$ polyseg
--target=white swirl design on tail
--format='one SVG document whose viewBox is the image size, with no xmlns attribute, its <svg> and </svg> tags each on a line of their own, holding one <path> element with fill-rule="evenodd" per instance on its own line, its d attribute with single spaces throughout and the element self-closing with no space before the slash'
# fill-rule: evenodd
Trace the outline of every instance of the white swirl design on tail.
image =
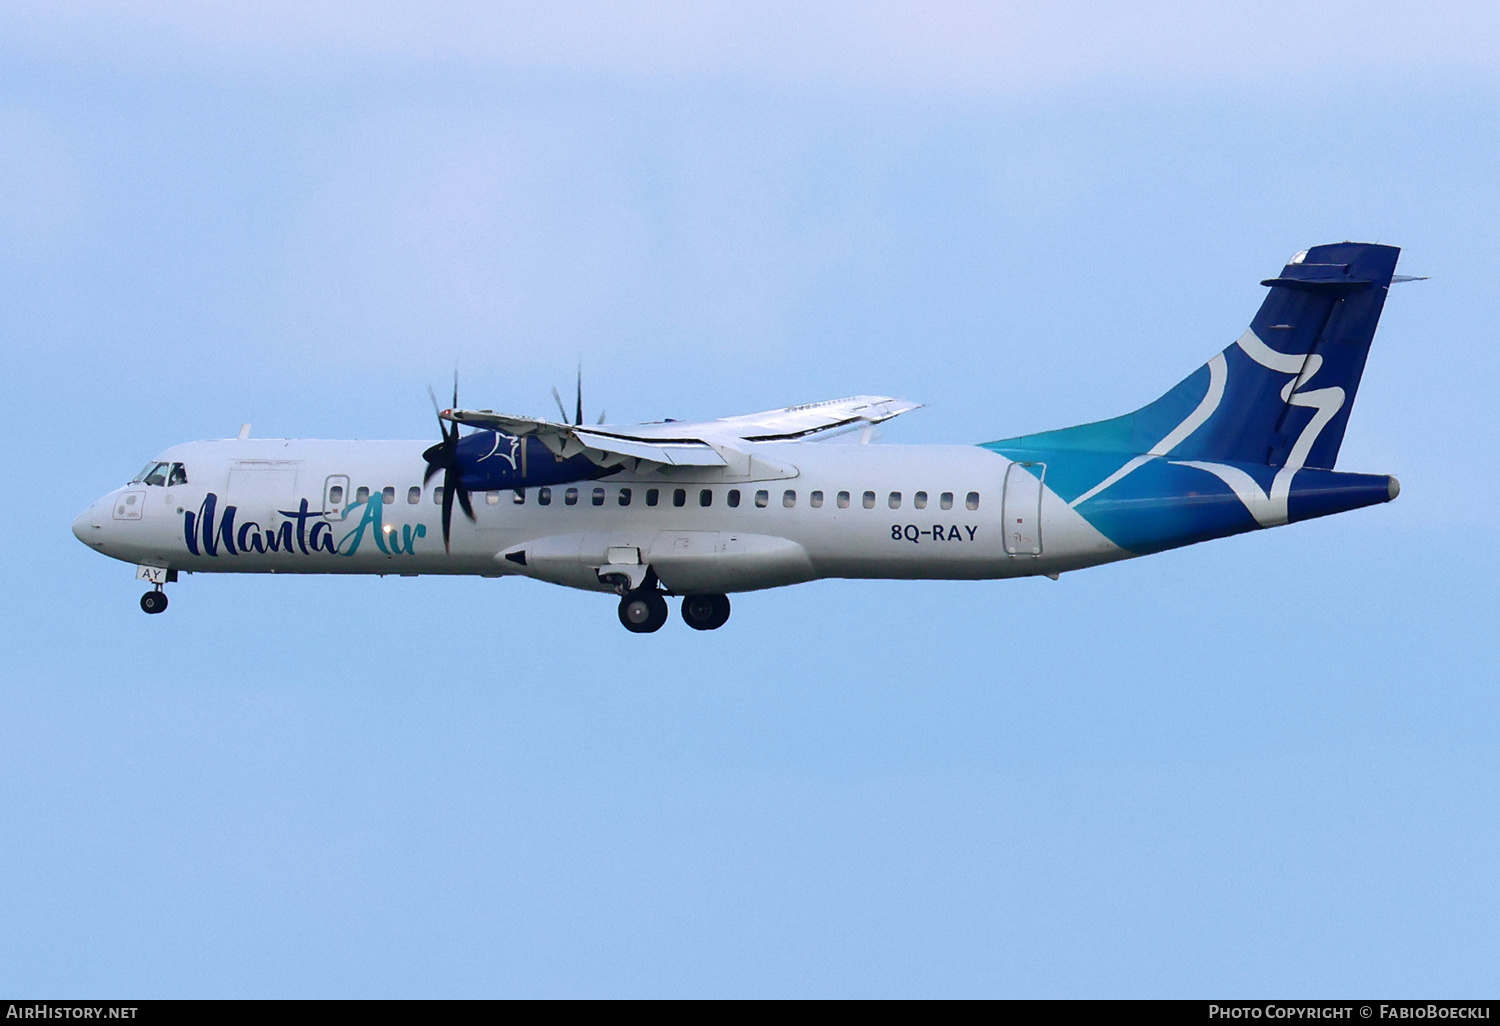
<svg viewBox="0 0 1500 1026">
<path fill-rule="evenodd" d="M 1211 417 L 1222 401 L 1227 381 L 1227 364 L 1222 353 L 1209 360 L 1210 381 L 1204 397 L 1190 415 L 1145 454 L 1136 456 L 1097 485 L 1068 504 L 1074 508 L 1108 488 L 1152 459 L 1167 455 Z"/>
<path fill-rule="evenodd" d="M 1281 398 L 1290 405 L 1313 409 L 1317 412 L 1303 429 L 1266 493 L 1245 470 L 1225 464 L 1206 461 L 1171 461 L 1175 465 L 1188 466 L 1214 474 L 1227 484 L 1259 524 L 1266 527 L 1287 523 L 1290 487 L 1297 472 L 1303 468 L 1319 435 L 1342 408 L 1347 397 L 1343 388 L 1334 386 L 1303 392 L 1297 391 L 1320 371 L 1324 360 L 1319 354 L 1283 354 L 1266 345 L 1251 329 L 1236 342 L 1242 351 L 1259 365 L 1294 377 L 1281 389 Z M 1166 456 L 1216 412 L 1224 393 L 1228 370 L 1222 353 L 1211 359 L 1209 390 L 1197 408 L 1147 454 L 1138 456 L 1069 504 L 1074 507 L 1102 492 L 1150 460 Z"/>
</svg>

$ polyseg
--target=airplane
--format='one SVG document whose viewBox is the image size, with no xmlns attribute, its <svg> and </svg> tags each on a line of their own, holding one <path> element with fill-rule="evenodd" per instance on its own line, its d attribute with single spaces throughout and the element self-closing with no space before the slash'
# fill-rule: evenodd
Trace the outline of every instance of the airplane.
<svg viewBox="0 0 1500 1026">
<path fill-rule="evenodd" d="M 1121 417 L 973 445 L 825 444 L 828 437 L 858 431 L 867 444 L 874 427 L 919 405 L 883 396 L 859 396 L 716 420 L 584 425 L 581 380 L 574 415 L 555 421 L 458 407 L 438 410 L 440 441 L 363 441 L 248 438 L 198 441 L 169 448 L 127 484 L 96 500 L 73 524 L 74 535 L 94 550 L 136 565 L 147 614 L 166 610 L 165 586 L 185 573 L 461 574 L 524 578 L 618 596 L 619 621 L 632 633 L 657 632 L 669 618 L 668 596 L 680 598 L 681 617 L 692 629 L 715 630 L 730 618 L 730 595 L 826 578 L 989 579 L 1059 574 L 1232 535 L 1326 516 L 1396 499 L 1396 477 L 1333 470 L 1389 285 L 1418 278 L 1394 275 L 1397 247 L 1345 242 L 1300 251 L 1274 279 L 1247 332 L 1155 401 Z"/>
</svg>

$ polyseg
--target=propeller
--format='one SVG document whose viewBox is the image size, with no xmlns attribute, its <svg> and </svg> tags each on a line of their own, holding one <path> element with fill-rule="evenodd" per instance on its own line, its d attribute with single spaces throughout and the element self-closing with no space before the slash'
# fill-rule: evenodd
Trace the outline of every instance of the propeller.
<svg viewBox="0 0 1500 1026">
<path fill-rule="evenodd" d="M 452 508 L 456 498 L 465 515 L 473 522 L 476 518 L 467 490 L 461 486 L 461 469 L 458 462 L 459 424 L 444 419 L 434 392 L 429 385 L 429 395 L 438 418 L 442 440 L 422 453 L 427 466 L 423 481 L 424 485 L 439 472 L 443 471 L 442 516 L 442 529 L 445 551 L 450 551 Z M 452 404 L 450 411 L 458 407 L 457 373 L 455 372 Z"/>
<path fill-rule="evenodd" d="M 582 426 L 584 422 L 581 375 L 581 361 L 577 371 L 575 412 L 571 420 L 558 390 L 555 386 L 551 389 L 552 395 L 558 407 L 564 424 L 570 423 L 576 426 Z M 602 413 L 599 423 L 603 423 Z"/>
</svg>

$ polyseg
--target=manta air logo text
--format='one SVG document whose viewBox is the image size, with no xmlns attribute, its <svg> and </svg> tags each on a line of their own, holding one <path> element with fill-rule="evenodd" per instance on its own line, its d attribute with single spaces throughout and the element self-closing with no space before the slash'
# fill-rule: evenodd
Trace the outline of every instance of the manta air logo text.
<svg viewBox="0 0 1500 1026">
<path fill-rule="evenodd" d="M 197 512 L 184 511 L 184 540 L 190 554 L 210 556 L 281 552 L 309 555 L 320 552 L 342 556 L 355 556 L 368 533 L 377 549 L 387 555 L 412 554 L 416 540 L 426 536 L 426 525 L 402 525 L 398 535 L 393 525 L 384 525 L 382 518 L 383 503 L 378 492 L 364 502 L 351 504 L 344 515 L 344 520 L 362 506 L 364 511 L 357 524 L 340 537 L 336 536 L 335 524 L 323 518 L 330 515 L 330 510 L 310 510 L 307 500 L 301 499 L 298 510 L 277 510 L 277 514 L 285 519 L 279 524 L 267 528 L 250 519 L 237 524 L 238 506 L 226 505 L 219 511 L 217 494 L 209 492 Z"/>
</svg>

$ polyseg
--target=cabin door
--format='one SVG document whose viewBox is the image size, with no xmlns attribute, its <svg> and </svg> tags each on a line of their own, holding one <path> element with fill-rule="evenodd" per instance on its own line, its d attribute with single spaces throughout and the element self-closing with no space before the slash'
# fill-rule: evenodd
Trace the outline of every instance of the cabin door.
<svg viewBox="0 0 1500 1026">
<path fill-rule="evenodd" d="M 1037 556 L 1042 553 L 1041 514 L 1042 484 L 1046 465 L 1041 463 L 1017 462 L 1009 464 L 1005 476 L 1002 509 L 1005 551 L 1012 556 Z"/>
</svg>

